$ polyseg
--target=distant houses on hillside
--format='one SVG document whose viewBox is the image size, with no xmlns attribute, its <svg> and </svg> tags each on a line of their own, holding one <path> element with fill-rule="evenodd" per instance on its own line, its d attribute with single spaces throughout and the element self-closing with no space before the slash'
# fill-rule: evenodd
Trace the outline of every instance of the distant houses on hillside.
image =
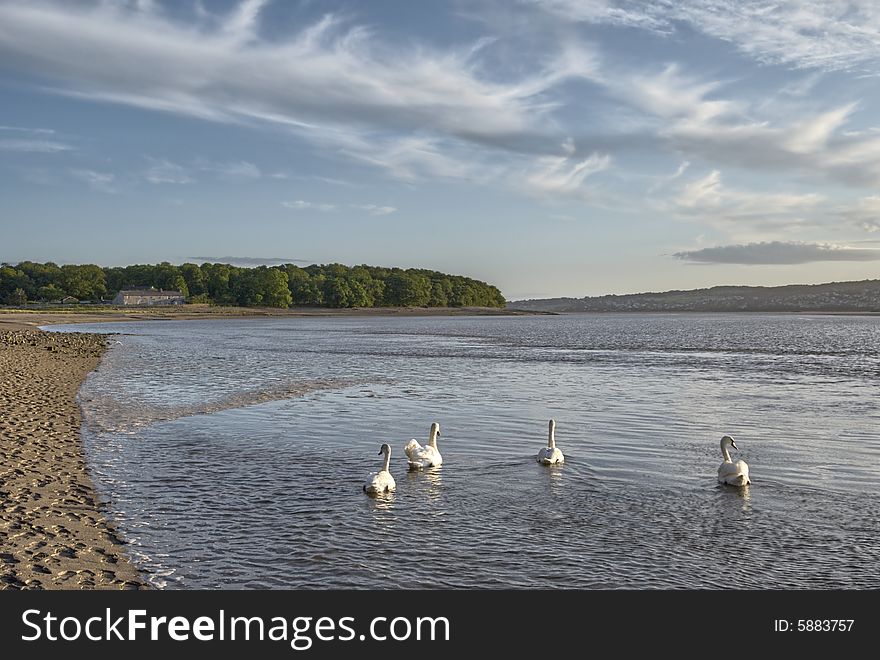
<svg viewBox="0 0 880 660">
<path fill-rule="evenodd" d="M 599 296 L 595 297 L 527 300 L 511 302 L 508 307 L 533 311 L 570 312 L 806 312 L 811 311 L 834 312 L 880 312 L 880 280 L 836 282 L 813 285 L 791 285 L 772 287 L 722 286 L 698 290 Z"/>
<path fill-rule="evenodd" d="M 185 302 L 184 296 L 180 291 L 170 290 L 157 290 L 152 287 L 133 287 L 128 289 L 120 290 L 111 303 L 115 305 L 144 306 L 181 305 Z"/>
</svg>

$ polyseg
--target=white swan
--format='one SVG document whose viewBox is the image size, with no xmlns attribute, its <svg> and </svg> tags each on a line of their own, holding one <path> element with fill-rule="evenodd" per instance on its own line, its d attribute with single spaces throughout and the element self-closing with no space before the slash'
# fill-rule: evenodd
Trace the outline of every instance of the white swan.
<svg viewBox="0 0 880 660">
<path fill-rule="evenodd" d="M 564 454 L 556 447 L 555 438 L 555 420 L 550 419 L 549 423 L 548 446 L 543 448 L 538 452 L 536 460 L 545 465 L 560 464 L 564 463 Z"/>
<path fill-rule="evenodd" d="M 440 466 L 443 460 L 441 455 L 437 448 L 437 438 L 440 434 L 440 425 L 435 422 L 431 424 L 429 440 L 427 444 L 423 447 L 415 439 L 411 439 L 404 448 L 404 450 L 408 458 L 410 468 L 415 469 Z"/>
<path fill-rule="evenodd" d="M 731 436 L 726 435 L 722 437 L 720 445 L 724 461 L 720 466 L 718 470 L 718 481 L 729 485 L 740 486 L 744 486 L 750 484 L 748 464 L 743 459 L 736 462 L 732 462 L 729 451 L 729 447 L 739 450 Z"/>
<path fill-rule="evenodd" d="M 387 444 L 382 444 L 379 455 L 385 454 L 383 467 L 381 471 L 370 474 L 367 480 L 363 486 L 363 490 L 369 494 L 378 494 L 388 492 L 392 492 L 396 490 L 396 483 L 389 470 L 390 465 L 391 447 Z"/>
</svg>

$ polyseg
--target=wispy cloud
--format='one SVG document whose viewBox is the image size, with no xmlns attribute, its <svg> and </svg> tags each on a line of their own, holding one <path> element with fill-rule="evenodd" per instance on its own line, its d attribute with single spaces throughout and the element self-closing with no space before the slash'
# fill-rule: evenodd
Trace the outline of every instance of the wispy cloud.
<svg viewBox="0 0 880 660">
<path fill-rule="evenodd" d="M 346 180 L 330 177 L 314 175 L 303 175 L 287 172 L 280 171 L 268 175 L 269 178 L 279 180 L 314 181 L 340 186 L 351 187 L 361 187 L 357 184 Z"/>
<path fill-rule="evenodd" d="M 23 127 L 0 125 L 0 131 L 9 131 L 21 133 L 51 135 L 55 133 L 55 129 L 41 128 L 35 128 Z"/>
<path fill-rule="evenodd" d="M 323 212 L 329 212 L 339 210 L 340 206 L 335 204 L 316 202 L 311 202 L 303 200 L 297 200 L 293 201 L 284 201 L 280 204 L 287 208 L 298 210 L 309 210 Z M 397 211 L 396 207 L 386 205 L 366 204 L 347 204 L 348 208 L 364 211 L 371 216 L 380 216 L 392 214 Z"/>
<path fill-rule="evenodd" d="M 676 216 L 720 229 L 733 236 L 753 236 L 758 234 L 777 233 L 787 231 L 805 224 L 804 218 L 825 200 L 824 196 L 814 193 L 799 194 L 793 193 L 764 193 L 728 187 L 723 184 L 720 171 L 714 170 L 707 175 L 690 181 L 683 185 L 667 207 Z"/>
<path fill-rule="evenodd" d="M 114 183 L 116 176 L 111 173 L 100 172 L 88 169 L 71 169 L 70 174 L 75 178 L 85 183 L 94 190 L 105 193 L 112 194 L 117 192 Z"/>
<path fill-rule="evenodd" d="M 296 200 L 294 201 L 282 201 L 281 205 L 287 208 L 298 210 L 313 210 L 323 212 L 327 212 L 335 210 L 337 206 L 333 204 L 309 202 L 302 200 Z"/>
<path fill-rule="evenodd" d="M 880 260 L 880 249 L 856 248 L 829 244 L 774 241 L 712 247 L 678 252 L 672 256 L 685 261 L 706 264 L 775 265 L 790 265 L 832 261 L 871 261 Z"/>
<path fill-rule="evenodd" d="M 220 178 L 230 181 L 246 181 L 255 180 L 261 178 L 262 174 L 261 170 L 255 164 L 245 161 L 219 162 L 201 159 L 196 162 L 195 167 L 200 170 L 217 174 Z"/>
<path fill-rule="evenodd" d="M 147 157 L 150 165 L 144 175 L 146 180 L 150 183 L 158 185 L 163 184 L 189 184 L 195 182 L 188 169 L 180 165 L 165 159 Z"/>
<path fill-rule="evenodd" d="M 268 266 L 292 263 L 312 263 L 308 260 L 289 258 L 274 258 L 238 256 L 197 256 L 195 257 L 189 257 L 187 260 L 198 263 L 220 263 L 243 266 L 258 266 L 263 265 Z"/>
<path fill-rule="evenodd" d="M 659 190 L 669 183 L 678 179 L 685 173 L 690 166 L 690 161 L 683 161 L 672 175 L 653 177 L 654 181 L 648 188 L 647 193 L 650 194 Z"/>
<path fill-rule="evenodd" d="M 63 143 L 50 140 L 26 139 L 4 139 L 0 138 L 0 151 L 5 151 L 31 153 L 43 153 L 48 154 L 68 151 L 73 150 L 73 146 Z"/>
<path fill-rule="evenodd" d="M 565 155 L 541 157 L 537 159 L 533 171 L 526 176 L 526 183 L 533 190 L 543 194 L 564 195 L 582 194 L 584 181 L 589 177 L 608 168 L 611 162 L 610 155 L 594 153 L 582 160 L 574 157 L 576 150 L 573 140 L 569 139 L 562 144 Z"/>
<path fill-rule="evenodd" d="M 745 54 L 763 64 L 782 64 L 797 68 L 809 68 L 827 71 L 865 69 L 876 71 L 880 58 L 880 13 L 874 0 L 849 0 L 845 2 L 820 0 L 740 0 L 736 2 L 719 2 L 715 0 L 683 0 L 650 3 L 637 0 L 521 0 L 524 4 L 538 7 L 564 20 L 639 28 L 666 35 L 680 33 L 679 26 L 683 25 L 732 44 Z"/>
<path fill-rule="evenodd" d="M 482 77 L 472 59 L 481 49 L 471 44 L 458 50 L 433 51 L 426 46 L 392 47 L 371 29 L 351 24 L 339 16 L 329 15 L 283 39 L 261 39 L 261 11 L 266 3 L 251 0 L 237 4 L 230 13 L 198 26 L 182 24 L 161 11 L 128 11 L 116 3 L 85 6 L 55 1 L 23 5 L 0 5 L 0 53 L 19 69 L 54 80 L 55 88 L 99 100 L 135 105 L 225 121 L 260 121 L 301 129 L 317 125 L 358 125 L 375 130 L 426 130 L 465 140 L 483 141 L 532 129 L 548 107 L 543 95 L 551 87 L 588 72 L 592 62 L 563 49 L 544 66 L 505 84 Z"/>
<path fill-rule="evenodd" d="M 355 204 L 350 206 L 353 208 L 363 210 L 372 216 L 379 216 L 388 215 L 396 212 L 398 208 L 391 206 L 384 205 L 366 204 L 359 205 Z"/>
<path fill-rule="evenodd" d="M 837 214 L 848 223 L 856 226 L 867 232 L 872 233 L 880 231 L 880 195 L 874 195 L 858 199 L 854 204 L 845 208 L 839 209 Z"/>
<path fill-rule="evenodd" d="M 50 154 L 75 150 L 73 146 L 54 138 L 55 130 L 46 128 L 34 128 L 2 125 L 0 129 L 0 135 L 13 135 L 18 137 L 0 137 L 0 151 L 13 152 Z"/>
</svg>

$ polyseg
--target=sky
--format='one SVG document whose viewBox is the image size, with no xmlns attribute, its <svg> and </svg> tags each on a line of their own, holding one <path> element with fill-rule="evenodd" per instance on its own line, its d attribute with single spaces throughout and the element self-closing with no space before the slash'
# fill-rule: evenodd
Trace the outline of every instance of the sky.
<svg viewBox="0 0 880 660">
<path fill-rule="evenodd" d="M 221 260 L 246 265 L 331 262 L 429 268 L 490 281 L 512 299 L 700 288 L 723 284 L 774 285 L 880 278 L 880 5 L 872 0 L 668 0 L 486 0 L 482 1 L 186 0 L 0 0 L 0 261 L 116 264 Z"/>
</svg>

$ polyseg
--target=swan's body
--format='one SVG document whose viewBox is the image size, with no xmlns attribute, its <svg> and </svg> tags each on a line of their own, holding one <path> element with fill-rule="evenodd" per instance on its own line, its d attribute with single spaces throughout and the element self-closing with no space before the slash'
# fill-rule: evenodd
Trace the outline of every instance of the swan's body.
<svg viewBox="0 0 880 660">
<path fill-rule="evenodd" d="M 721 450 L 724 460 L 718 469 L 718 481 L 729 485 L 738 486 L 744 486 L 750 484 L 749 471 L 749 466 L 745 461 L 741 460 L 732 462 L 728 448 L 738 449 L 732 436 L 725 435 L 721 440 Z"/>
<path fill-rule="evenodd" d="M 390 464 L 391 447 L 387 444 L 383 444 L 379 451 L 379 455 L 385 454 L 383 468 L 380 472 L 371 473 L 363 486 L 363 490 L 369 494 L 379 494 L 388 492 L 392 492 L 396 490 L 396 483 L 389 470 Z"/>
<path fill-rule="evenodd" d="M 425 446 L 420 445 L 417 440 L 411 439 L 407 444 L 404 449 L 408 459 L 410 468 L 415 469 L 440 466 L 443 459 L 437 447 L 437 438 L 440 434 L 440 429 L 439 424 L 435 422 L 431 426 L 429 440 Z"/>
<path fill-rule="evenodd" d="M 551 419 L 549 423 L 548 446 L 539 450 L 536 460 L 545 465 L 560 464 L 564 463 L 564 454 L 556 447 L 555 440 L 555 420 Z"/>
</svg>

